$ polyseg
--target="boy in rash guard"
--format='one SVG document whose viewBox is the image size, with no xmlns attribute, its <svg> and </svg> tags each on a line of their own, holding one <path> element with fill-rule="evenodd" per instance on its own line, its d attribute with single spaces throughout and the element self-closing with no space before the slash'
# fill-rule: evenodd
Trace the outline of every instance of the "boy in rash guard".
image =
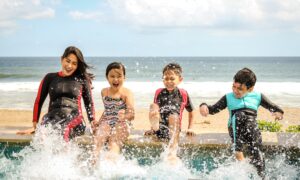
<svg viewBox="0 0 300 180">
<path fill-rule="evenodd" d="M 83 123 L 83 118 L 81 106 L 81 99 L 83 99 L 87 113 L 87 117 L 91 123 L 95 117 L 94 106 L 91 91 L 91 81 L 94 76 L 85 70 L 90 67 L 85 62 L 81 52 L 77 47 L 69 46 L 65 51 L 61 59 L 62 70 L 60 72 L 52 73 L 48 73 L 41 82 L 38 91 L 34 106 L 33 115 L 33 127 L 26 130 L 17 132 L 17 134 L 31 134 L 35 132 L 43 104 L 49 93 L 50 98 L 48 112 L 43 116 L 41 125 L 51 124 L 55 128 L 59 128 L 65 141 L 68 141 L 75 136 L 84 134 L 85 126 Z"/>
<path fill-rule="evenodd" d="M 164 67 L 163 72 L 163 81 L 165 88 L 161 88 L 155 91 L 154 103 L 150 104 L 149 118 L 151 125 L 151 130 L 145 132 L 145 135 L 156 135 L 160 139 L 164 140 L 169 141 L 169 152 L 168 156 L 169 160 L 176 159 L 179 136 L 181 129 L 181 125 L 182 115 L 184 108 L 188 111 L 189 115 L 189 119 L 187 135 L 195 135 L 192 129 L 193 121 L 193 115 L 194 109 L 192 103 L 188 94 L 186 90 L 176 87 L 183 81 L 182 73 L 182 69 L 180 65 L 176 63 L 170 63 Z"/>
<path fill-rule="evenodd" d="M 263 154 L 261 151 L 262 141 L 261 133 L 259 131 L 256 119 L 257 115 L 257 110 L 260 105 L 272 112 L 275 117 L 275 120 L 279 120 L 283 119 L 283 110 L 279 107 L 267 99 L 265 95 L 257 92 L 253 92 L 254 87 L 256 82 L 256 76 L 249 68 L 244 68 L 237 72 L 233 79 L 234 79 L 232 90 L 234 91 L 225 95 L 215 104 L 211 106 L 204 103 L 200 104 L 200 112 L 202 116 L 206 116 L 209 114 L 215 114 L 228 107 L 230 117 L 228 123 L 228 127 L 229 133 L 234 145 L 235 153 L 237 160 L 243 160 L 244 156 L 242 151 L 242 147 L 244 144 L 248 145 L 251 157 L 251 162 L 257 169 L 258 173 L 264 180 L 265 174 L 265 164 Z"/>
</svg>

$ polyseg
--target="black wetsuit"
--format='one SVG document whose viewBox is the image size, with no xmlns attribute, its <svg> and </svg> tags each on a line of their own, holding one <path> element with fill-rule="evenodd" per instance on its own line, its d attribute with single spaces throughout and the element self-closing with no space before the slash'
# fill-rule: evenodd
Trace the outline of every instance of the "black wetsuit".
<svg viewBox="0 0 300 180">
<path fill-rule="evenodd" d="M 251 163 L 254 164 L 257 169 L 260 176 L 264 177 L 265 169 L 264 157 L 261 151 L 262 145 L 262 139 L 260 131 L 258 127 L 256 119 L 257 115 L 257 109 L 260 105 L 265 108 L 272 112 L 277 112 L 284 113 L 282 109 L 273 103 L 269 100 L 262 94 L 253 92 L 254 93 L 248 93 L 245 97 L 239 98 L 235 98 L 233 93 L 226 94 L 215 104 L 211 106 L 208 106 L 209 114 L 215 114 L 219 112 L 227 107 L 229 111 L 230 115 L 230 119 L 228 128 L 230 136 L 235 146 L 235 151 L 242 151 L 243 145 L 245 144 L 248 146 L 251 157 Z M 207 105 L 203 102 L 200 106 L 204 104 Z"/>
<path fill-rule="evenodd" d="M 51 73 L 47 74 L 41 82 L 39 88 L 37 96 L 35 101 L 33 115 L 33 121 L 38 122 L 41 111 L 42 106 L 48 94 L 49 94 L 50 98 L 49 104 L 48 113 L 44 115 L 42 122 L 43 125 L 51 124 L 56 128 L 61 128 L 63 136 L 66 141 L 75 136 L 83 134 L 85 129 L 85 126 L 83 122 L 83 118 L 81 106 L 81 98 L 83 98 L 89 121 L 93 121 L 95 117 L 94 106 L 91 91 L 90 83 L 85 80 L 79 76 L 73 75 L 67 77 L 63 77 L 61 72 L 56 73 Z"/>
<path fill-rule="evenodd" d="M 157 137 L 161 138 L 162 139 L 169 139 L 169 128 L 168 130 L 169 123 L 168 119 L 170 115 L 178 115 L 180 122 L 180 128 L 181 126 L 182 114 L 185 107 L 188 112 L 192 112 L 194 108 L 193 107 L 192 103 L 188 94 L 184 89 L 180 89 L 176 88 L 171 92 L 170 92 L 165 88 L 161 89 L 158 89 L 155 94 L 154 103 L 158 104 L 160 111 L 161 120 L 160 121 L 159 129 L 156 133 Z"/>
</svg>

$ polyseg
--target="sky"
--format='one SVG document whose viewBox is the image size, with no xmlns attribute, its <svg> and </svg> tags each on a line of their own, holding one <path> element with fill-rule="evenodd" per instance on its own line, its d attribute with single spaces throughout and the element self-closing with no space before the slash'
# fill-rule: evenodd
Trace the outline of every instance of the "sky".
<svg viewBox="0 0 300 180">
<path fill-rule="evenodd" d="M 300 0 L 63 0 L 0 0 L 0 56 L 61 56 L 67 46 L 74 45 L 81 49 L 85 56 L 300 56 Z"/>
</svg>

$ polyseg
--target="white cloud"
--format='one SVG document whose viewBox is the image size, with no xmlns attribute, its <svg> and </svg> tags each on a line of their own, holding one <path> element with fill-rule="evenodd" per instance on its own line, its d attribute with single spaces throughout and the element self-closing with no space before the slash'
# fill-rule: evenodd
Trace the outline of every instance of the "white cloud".
<svg viewBox="0 0 300 180">
<path fill-rule="evenodd" d="M 37 12 L 33 12 L 26 14 L 23 15 L 23 18 L 26 19 L 32 19 L 47 18 L 51 18 L 55 16 L 55 11 L 53 9 L 49 8 L 45 8 L 43 11 Z"/>
<path fill-rule="evenodd" d="M 295 21 L 299 22 L 300 20 L 300 0 L 290 0 L 288 1 L 278 1 L 278 5 L 281 7 L 279 11 L 277 12 L 276 13 L 276 17 L 284 21 L 288 21 L 292 22 Z"/>
<path fill-rule="evenodd" d="M 29 20 L 34 19 L 47 18 L 51 18 L 55 16 L 55 10 L 46 6 L 49 5 L 54 4 L 58 2 L 57 0 L 52 1 L 30 0 L 1 0 L 0 3 L 0 31 L 11 31 L 17 27 L 17 20 L 24 19 Z"/>
<path fill-rule="evenodd" d="M 138 25 L 147 26 L 198 26 L 205 27 L 216 26 L 228 23 L 228 22 L 245 21 L 260 21 L 262 17 L 261 9 L 254 0 L 243 0 L 239 1 L 233 0 L 200 0 L 202 1 L 194 0 L 108 0 L 114 10 L 122 19 Z"/>
<path fill-rule="evenodd" d="M 77 20 L 90 20 L 101 21 L 99 20 L 103 19 L 103 14 L 100 12 L 86 12 L 76 11 L 72 11 L 70 13 L 69 11 L 69 15 L 74 19 Z"/>
<path fill-rule="evenodd" d="M 8 34 L 12 33 L 17 26 L 16 27 L 16 23 L 9 21 L 0 21 L 0 34 Z"/>
<path fill-rule="evenodd" d="M 121 20 L 136 26 L 149 27 L 193 27 L 216 28 L 249 28 L 272 27 L 285 24 L 285 23 L 291 26 L 298 26 L 297 22 L 300 22 L 300 0 L 108 0 L 108 1 L 116 16 Z"/>
</svg>

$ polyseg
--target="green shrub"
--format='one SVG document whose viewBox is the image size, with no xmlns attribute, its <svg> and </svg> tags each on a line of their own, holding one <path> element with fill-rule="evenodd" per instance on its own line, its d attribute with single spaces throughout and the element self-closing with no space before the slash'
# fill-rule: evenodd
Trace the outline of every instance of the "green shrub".
<svg viewBox="0 0 300 180">
<path fill-rule="evenodd" d="M 282 125 L 280 124 L 278 123 L 280 122 L 274 121 L 276 122 L 271 122 L 263 120 L 258 120 L 258 126 L 261 131 L 276 132 L 282 131 L 281 130 Z"/>
<path fill-rule="evenodd" d="M 286 132 L 300 132 L 300 125 L 293 125 L 289 126 L 286 130 Z"/>
</svg>

